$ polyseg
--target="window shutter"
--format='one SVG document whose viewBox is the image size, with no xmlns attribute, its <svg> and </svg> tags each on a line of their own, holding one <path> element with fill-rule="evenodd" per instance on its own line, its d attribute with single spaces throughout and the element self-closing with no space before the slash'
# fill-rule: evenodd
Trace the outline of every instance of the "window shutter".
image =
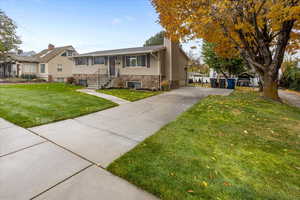
<svg viewBox="0 0 300 200">
<path fill-rule="evenodd" d="M 126 62 L 125 64 L 126 60 L 126 57 L 124 56 L 122 56 L 122 67 L 125 68 Z"/>
<path fill-rule="evenodd" d="M 106 55 L 105 60 L 105 65 L 109 64 L 108 63 L 108 57 Z"/>
<path fill-rule="evenodd" d="M 150 54 L 147 54 L 147 68 L 150 68 Z"/>
</svg>

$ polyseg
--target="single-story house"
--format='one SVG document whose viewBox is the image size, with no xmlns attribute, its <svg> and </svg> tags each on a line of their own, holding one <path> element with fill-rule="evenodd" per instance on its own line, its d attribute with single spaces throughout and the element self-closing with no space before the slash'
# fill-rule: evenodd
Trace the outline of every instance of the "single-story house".
<svg viewBox="0 0 300 200">
<path fill-rule="evenodd" d="M 20 77 L 26 75 L 34 75 L 38 77 L 47 81 L 65 82 L 68 77 L 72 77 L 72 71 L 74 64 L 71 57 L 77 54 L 76 50 L 71 46 L 57 47 L 56 49 L 53 45 L 49 44 L 48 48 L 44 50 L 39 53 L 32 56 L 21 56 L 17 54 L 8 54 L 6 61 L 0 64 L 0 77 L 4 78 L 9 77 Z"/>
<path fill-rule="evenodd" d="M 73 76 L 78 84 L 86 85 L 92 88 L 115 87 L 145 88 L 154 89 L 159 89 L 163 80 L 168 81 L 171 88 L 177 88 L 186 84 L 187 80 L 187 73 L 186 69 L 189 59 L 188 57 L 177 43 L 173 43 L 169 39 L 165 39 L 164 45 L 143 47 L 131 48 L 93 52 L 74 56 L 74 61 Z"/>
</svg>

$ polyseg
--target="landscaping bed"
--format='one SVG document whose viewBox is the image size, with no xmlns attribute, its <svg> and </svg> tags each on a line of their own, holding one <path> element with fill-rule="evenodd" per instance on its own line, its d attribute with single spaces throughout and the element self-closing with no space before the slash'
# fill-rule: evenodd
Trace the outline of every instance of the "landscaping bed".
<svg viewBox="0 0 300 200">
<path fill-rule="evenodd" d="M 72 118 L 116 106 L 116 104 L 110 101 L 100 98 L 75 91 L 81 87 L 59 83 L 44 83 L 42 84 L 30 84 L 4 85 L 0 86 L 0 117 L 18 125 L 26 128 L 44 124 L 60 120 Z"/>
<path fill-rule="evenodd" d="M 127 100 L 132 102 L 136 101 L 149 97 L 163 93 L 159 91 L 150 91 L 142 90 L 124 89 L 102 89 L 96 91 L 98 92 L 114 96 Z"/>
<path fill-rule="evenodd" d="M 154 135 L 143 142 L 134 149 L 118 159 L 108 167 L 109 171 L 150 192 L 164 200 L 183 200 L 216 199 L 221 200 L 242 199 L 264 200 L 269 199 L 288 200 L 297 199 L 300 195 L 300 159 L 300 109 L 276 102 L 263 99 L 255 91 L 237 91 L 229 96 L 211 96 L 201 101 L 168 125 L 164 127 Z"/>
</svg>

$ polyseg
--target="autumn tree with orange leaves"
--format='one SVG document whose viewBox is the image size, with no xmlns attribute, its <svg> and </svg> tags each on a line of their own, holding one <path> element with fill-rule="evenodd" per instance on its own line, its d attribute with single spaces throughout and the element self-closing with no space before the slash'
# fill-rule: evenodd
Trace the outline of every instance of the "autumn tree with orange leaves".
<svg viewBox="0 0 300 200">
<path fill-rule="evenodd" d="M 279 100 L 278 91 L 278 73 L 284 58 L 285 52 L 293 53 L 300 48 L 300 4 L 300 0 L 203 0 L 151 0 L 159 15 L 161 25 L 165 28 L 169 37 L 174 40 L 188 40 L 201 38 L 211 43 L 215 43 L 215 51 L 221 56 L 229 58 L 239 55 L 260 75 L 263 83 L 263 96 L 275 100 Z"/>
</svg>

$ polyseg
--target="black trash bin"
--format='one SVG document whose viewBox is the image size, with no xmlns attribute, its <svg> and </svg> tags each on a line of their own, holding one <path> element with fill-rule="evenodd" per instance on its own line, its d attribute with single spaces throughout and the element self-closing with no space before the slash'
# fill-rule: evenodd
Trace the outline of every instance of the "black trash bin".
<svg viewBox="0 0 300 200">
<path fill-rule="evenodd" d="M 220 88 L 226 88 L 226 79 L 221 79 L 220 78 L 219 83 Z"/>
<path fill-rule="evenodd" d="M 213 78 L 210 78 L 210 83 L 212 88 L 217 88 L 217 79 Z"/>
</svg>

